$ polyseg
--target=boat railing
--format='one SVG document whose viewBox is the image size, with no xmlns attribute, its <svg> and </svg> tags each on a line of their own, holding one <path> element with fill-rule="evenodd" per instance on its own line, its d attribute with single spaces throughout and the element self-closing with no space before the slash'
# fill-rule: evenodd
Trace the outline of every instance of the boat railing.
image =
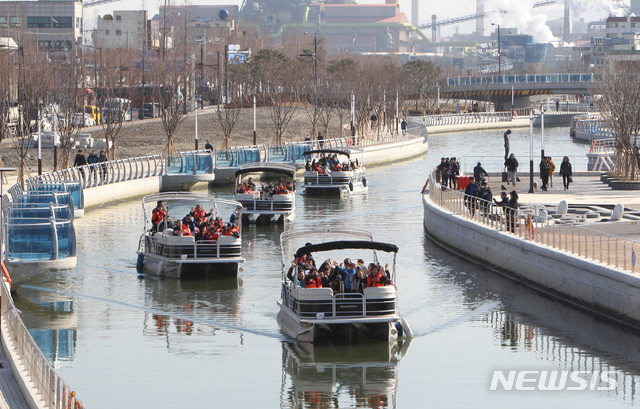
<svg viewBox="0 0 640 409">
<path fill-rule="evenodd" d="M 427 182 L 428 194 L 431 201 L 438 206 L 455 215 L 482 225 L 488 228 L 554 249 L 570 253 L 576 256 L 602 263 L 609 266 L 633 273 L 637 272 L 637 254 L 640 254 L 640 242 L 615 234 L 626 225 L 622 222 L 590 224 L 590 226 L 578 225 L 578 221 L 569 222 L 542 215 L 534 209 L 513 209 L 496 205 L 487 201 L 441 185 L 438 180 L 435 170 Z"/>
<path fill-rule="evenodd" d="M 274 200 L 273 196 L 268 197 L 262 197 L 250 199 L 237 199 L 242 204 L 243 208 L 243 212 L 252 211 L 260 211 L 283 212 L 287 212 L 292 210 L 294 205 L 293 197 L 287 200 Z"/>
<path fill-rule="evenodd" d="M 305 175 L 304 179 L 304 183 L 306 186 L 313 185 L 321 185 L 325 186 L 340 185 L 348 185 L 352 180 L 353 176 L 349 174 L 345 175 L 335 176 L 334 178 L 333 173 L 325 174 L 320 174 L 315 171 L 313 176 L 309 176 Z"/>
<path fill-rule="evenodd" d="M 335 293 L 329 288 L 316 288 L 308 289 L 298 288 L 292 283 L 283 286 L 283 303 L 302 319 L 330 319 L 361 318 L 391 316 L 396 315 L 396 304 L 395 296 L 388 298 L 375 298 L 369 299 L 361 292 L 341 292 Z M 299 296 L 301 291 L 311 292 L 308 298 Z"/>
<path fill-rule="evenodd" d="M 148 236 L 148 241 L 146 241 L 145 246 L 149 246 L 145 250 L 160 256 L 166 257 L 186 259 L 213 258 L 237 258 L 241 257 L 241 244 L 240 240 L 233 243 L 226 244 L 222 244 L 218 241 L 202 240 L 195 241 L 188 243 L 162 243 L 153 236 Z"/>
<path fill-rule="evenodd" d="M 76 392 L 66 385 L 53 366 L 41 351 L 21 319 L 20 311 L 15 307 L 8 284 L 3 280 L 0 286 L 0 301 L 2 318 L 1 323 L 1 336 L 17 358 L 16 365 L 22 369 L 33 387 L 36 399 L 41 399 L 46 407 L 52 409 L 84 409 L 84 405 L 76 396 Z"/>
</svg>

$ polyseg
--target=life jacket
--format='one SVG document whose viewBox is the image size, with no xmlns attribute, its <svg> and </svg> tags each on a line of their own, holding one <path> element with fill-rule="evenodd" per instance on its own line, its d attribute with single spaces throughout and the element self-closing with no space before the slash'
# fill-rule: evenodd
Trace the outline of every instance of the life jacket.
<svg viewBox="0 0 640 409">
<path fill-rule="evenodd" d="M 318 174 L 322 174 L 323 172 L 322 167 L 318 165 L 317 165 L 315 170 Z"/>
<path fill-rule="evenodd" d="M 205 239 L 209 241 L 217 241 L 219 234 L 216 228 L 212 226 L 208 226 L 205 232 Z"/>
<path fill-rule="evenodd" d="M 383 281 L 384 276 L 382 273 L 378 272 L 374 277 L 374 275 L 370 275 L 367 280 L 367 287 L 378 287 L 383 286 L 385 285 Z"/>
<path fill-rule="evenodd" d="M 193 236 L 193 235 L 190 230 L 188 225 L 184 224 L 183 223 L 181 230 L 182 236 Z"/>
<path fill-rule="evenodd" d="M 224 234 L 226 236 L 231 236 L 235 234 L 233 233 L 239 233 L 239 232 L 238 228 L 234 226 L 234 227 L 231 228 L 226 230 Z"/>
<path fill-rule="evenodd" d="M 240 193 L 245 193 L 246 190 L 244 186 L 242 184 L 240 187 L 239 185 L 237 192 Z"/>
<path fill-rule="evenodd" d="M 322 283 L 321 278 L 316 276 L 315 278 L 311 277 L 307 279 L 306 277 L 305 279 L 305 288 L 322 288 Z"/>
<path fill-rule="evenodd" d="M 156 225 L 157 224 L 165 220 L 166 214 L 167 213 L 163 210 L 155 208 L 152 212 L 152 224 Z"/>
<path fill-rule="evenodd" d="M 201 208 L 200 210 L 196 209 L 192 212 L 192 217 L 193 215 L 194 220 L 199 219 L 204 219 L 206 214 L 206 212 Z"/>
</svg>

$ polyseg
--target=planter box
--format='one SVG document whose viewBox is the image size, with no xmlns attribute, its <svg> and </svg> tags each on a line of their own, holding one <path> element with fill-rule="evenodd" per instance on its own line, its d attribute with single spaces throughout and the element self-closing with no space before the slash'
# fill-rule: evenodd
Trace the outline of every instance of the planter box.
<svg viewBox="0 0 640 409">
<path fill-rule="evenodd" d="M 609 186 L 614 190 L 640 190 L 640 181 L 629 181 L 614 180 L 610 181 Z"/>
</svg>

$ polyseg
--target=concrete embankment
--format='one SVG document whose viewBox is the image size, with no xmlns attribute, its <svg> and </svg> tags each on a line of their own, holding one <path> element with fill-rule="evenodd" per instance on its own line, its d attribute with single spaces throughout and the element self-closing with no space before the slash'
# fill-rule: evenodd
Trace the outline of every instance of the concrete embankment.
<svg viewBox="0 0 640 409">
<path fill-rule="evenodd" d="M 423 196 L 424 212 L 424 226 L 429 236 L 451 250 L 481 264 L 522 281 L 552 296 L 611 319 L 640 329 L 640 310 L 637 305 L 640 298 L 640 277 L 604 264 L 562 251 L 480 224 L 447 211 L 432 201 L 427 193 Z"/>
<path fill-rule="evenodd" d="M 526 128 L 530 126 L 529 123 L 530 121 L 528 117 L 517 117 L 509 121 L 486 122 L 454 124 L 448 125 L 443 125 L 427 126 L 427 130 L 430 135 L 442 134 L 447 133 L 468 131 L 491 130 L 496 130 L 522 128 Z"/>
</svg>

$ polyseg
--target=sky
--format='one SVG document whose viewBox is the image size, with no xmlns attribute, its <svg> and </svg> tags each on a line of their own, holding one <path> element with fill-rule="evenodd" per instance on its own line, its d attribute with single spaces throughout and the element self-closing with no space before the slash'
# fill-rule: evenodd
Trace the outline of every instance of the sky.
<svg viewBox="0 0 640 409">
<path fill-rule="evenodd" d="M 521 31 L 534 35 L 537 41 L 554 41 L 553 36 L 546 26 L 546 21 L 562 17 L 563 13 L 563 8 L 562 4 L 534 9 L 530 6 L 539 0 L 485 0 L 485 11 L 508 10 L 507 14 L 498 13 L 487 18 L 487 27 L 491 21 L 500 24 L 504 27 L 517 27 Z M 420 0 L 420 22 L 429 22 L 433 13 L 441 19 L 463 16 L 476 13 L 476 0 Z M 614 14 L 623 15 L 623 10 L 620 5 L 628 5 L 630 0 L 566 0 L 571 2 L 574 12 L 574 17 L 578 18 L 582 17 L 587 21 L 598 20 Z M 115 10 L 126 10 L 146 8 L 150 11 L 150 15 L 156 14 L 161 1 L 155 0 L 124 0 L 85 9 L 85 28 L 89 30 L 94 27 L 96 16 L 110 13 Z M 187 0 L 187 4 L 235 4 L 240 5 L 242 1 L 216 0 Z M 469 22 L 459 25 L 459 33 L 467 33 L 474 31 L 475 23 Z M 401 9 L 411 19 L 411 0 L 400 0 Z M 455 30 L 455 26 L 449 26 L 442 31 L 442 35 L 451 35 Z M 384 3 L 384 0 L 355 0 L 361 3 Z M 183 0 L 179 0 L 181 5 Z"/>
</svg>

